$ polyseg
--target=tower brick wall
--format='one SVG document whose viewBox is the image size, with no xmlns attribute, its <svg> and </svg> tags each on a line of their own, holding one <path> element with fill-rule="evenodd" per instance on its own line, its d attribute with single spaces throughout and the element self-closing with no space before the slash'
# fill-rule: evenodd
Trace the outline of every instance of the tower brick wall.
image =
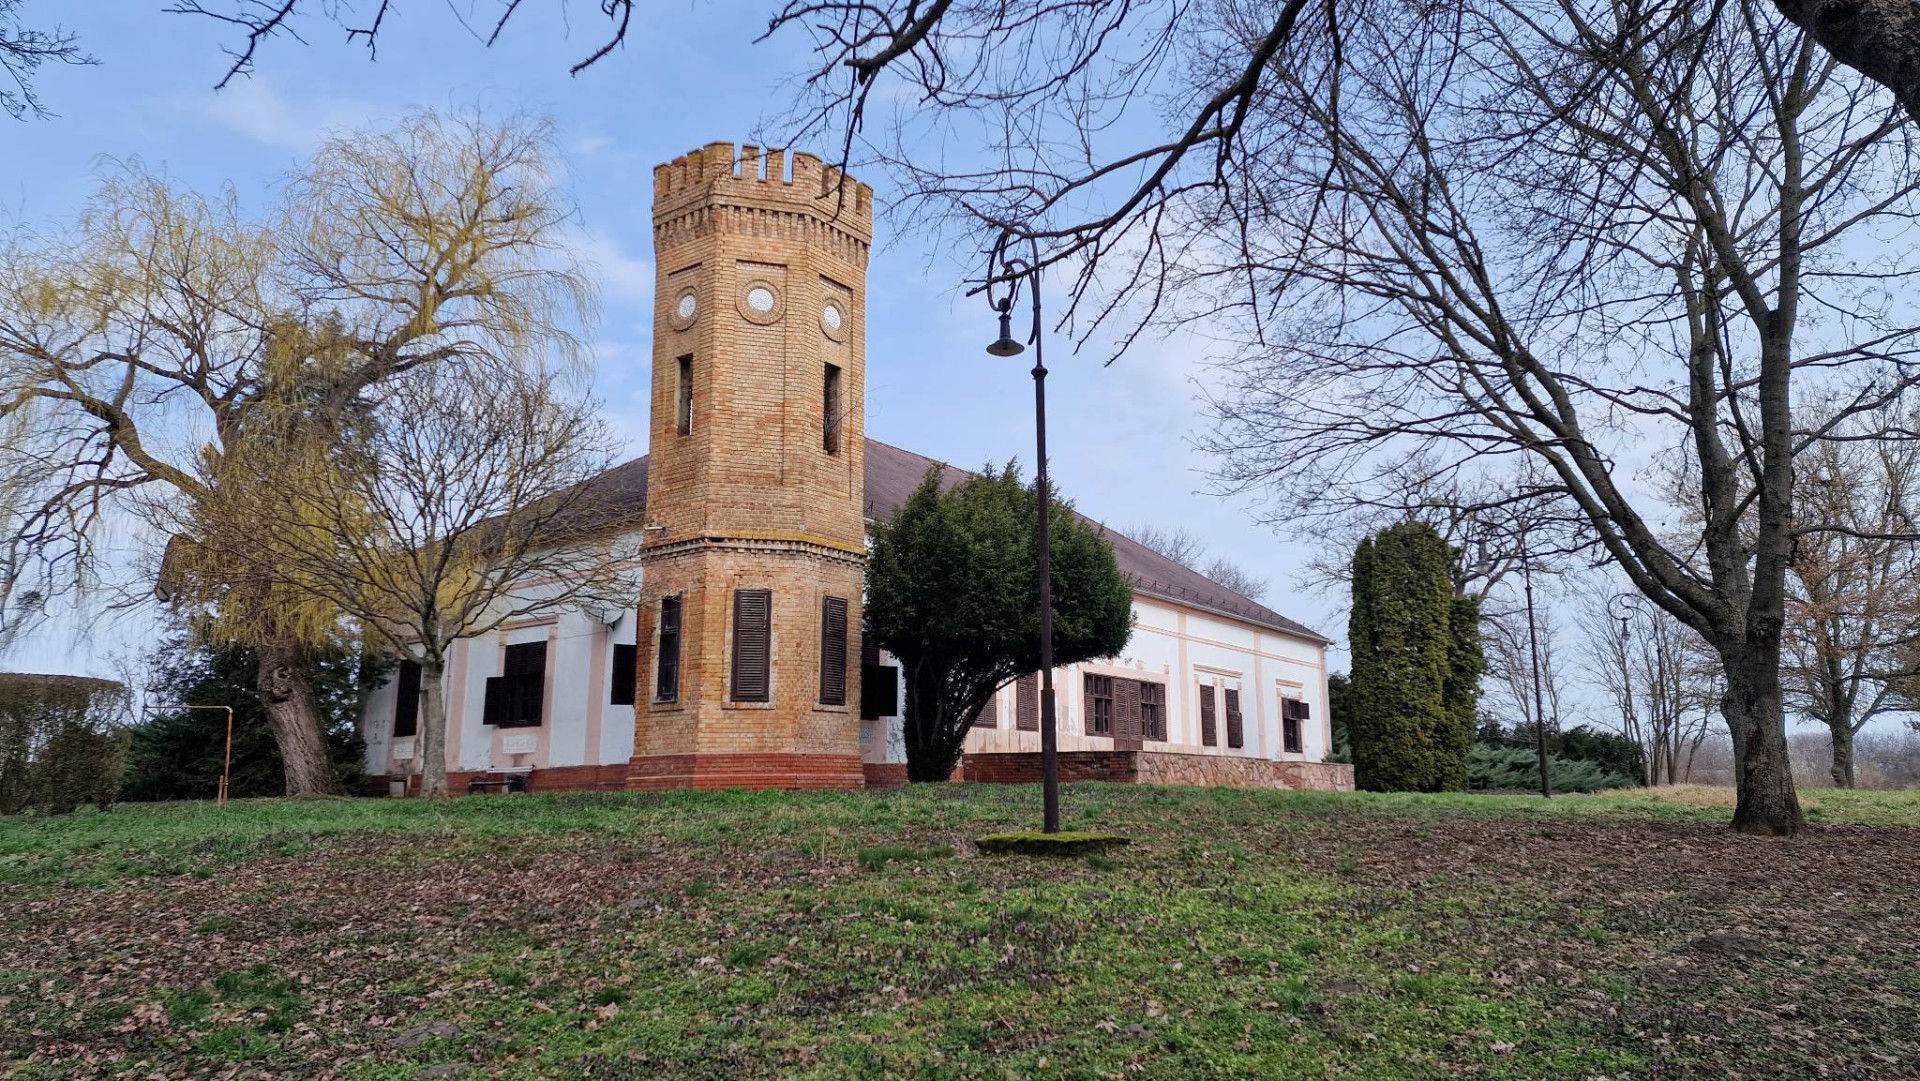
<svg viewBox="0 0 1920 1081">
<path fill-rule="evenodd" d="M 716 142 L 655 169 L 654 224 L 657 273 L 647 515 L 639 612 L 640 682 L 629 784 L 636 787 L 860 787 L 858 642 L 865 542 L 863 495 L 865 270 L 872 238 L 872 191 L 805 154 L 795 154 L 789 179 L 782 153 Z M 771 600 L 766 701 L 737 701 L 730 680 L 735 649 L 734 597 L 742 590 L 769 590 Z M 822 702 L 823 601 L 846 602 L 844 702 Z M 658 699 L 661 600 L 679 598 L 681 617 L 678 693 Z"/>
</svg>

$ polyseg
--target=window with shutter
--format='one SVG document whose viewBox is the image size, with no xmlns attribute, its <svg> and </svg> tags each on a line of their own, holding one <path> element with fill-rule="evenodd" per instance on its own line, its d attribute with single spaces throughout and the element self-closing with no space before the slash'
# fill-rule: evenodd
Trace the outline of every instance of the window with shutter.
<svg viewBox="0 0 1920 1081">
<path fill-rule="evenodd" d="M 637 645 L 615 643 L 613 647 L 612 666 L 612 681 L 609 703 L 615 705 L 633 705 L 636 699 L 637 669 Z"/>
<path fill-rule="evenodd" d="M 396 698 L 393 734 L 397 739 L 417 735 L 419 698 L 421 674 L 420 666 L 412 660 L 403 660 L 396 677 Z"/>
<path fill-rule="evenodd" d="M 1233 688 L 1225 688 L 1224 692 L 1226 720 L 1226 741 L 1229 748 L 1244 748 L 1244 733 L 1243 720 L 1240 708 L 1240 692 Z"/>
<path fill-rule="evenodd" d="M 732 668 L 732 700 L 736 702 L 766 702 L 770 700 L 770 679 L 771 591 L 763 589 L 736 590 L 734 596 L 734 626 Z"/>
<path fill-rule="evenodd" d="M 1113 677 L 1088 674 L 1085 678 L 1085 685 L 1087 732 L 1091 735 L 1111 736 L 1113 732 L 1114 712 Z"/>
<path fill-rule="evenodd" d="M 845 598 L 823 597 L 821 617 L 820 703 L 830 705 L 845 705 L 847 684 L 848 605 Z"/>
<path fill-rule="evenodd" d="M 980 728 L 997 728 L 997 702 L 998 694 L 997 689 L 994 695 L 990 696 L 982 707 L 974 716 L 971 722 L 971 727 Z"/>
<path fill-rule="evenodd" d="M 1303 732 L 1304 724 L 1310 717 L 1310 708 L 1305 701 L 1288 698 L 1282 698 L 1283 748 L 1287 753 L 1304 753 L 1304 745 Z"/>
<path fill-rule="evenodd" d="M 677 702 L 679 687 L 679 673 L 681 658 L 682 620 L 683 598 L 679 595 L 661 598 L 659 610 L 655 702 Z"/>
<path fill-rule="evenodd" d="M 1199 682 L 1199 709 L 1201 736 L 1201 741 L 1204 746 L 1215 746 L 1217 742 L 1217 730 L 1214 687 L 1210 682 L 1203 681 Z"/>
<path fill-rule="evenodd" d="M 1141 681 L 1139 685 L 1139 702 L 1141 735 L 1143 739 L 1163 742 L 1168 739 L 1165 699 L 1165 685 L 1157 682 Z"/>
<path fill-rule="evenodd" d="M 493 712 L 494 679 L 500 680 L 498 719 L 490 722 L 500 727 L 538 727 L 544 722 L 545 669 L 548 644 L 544 640 L 506 646 L 502 675 L 488 681 L 489 713 Z"/>
<path fill-rule="evenodd" d="M 1016 683 L 1016 726 L 1019 731 L 1039 731 L 1039 675 L 1035 673 L 1020 678 Z"/>
</svg>

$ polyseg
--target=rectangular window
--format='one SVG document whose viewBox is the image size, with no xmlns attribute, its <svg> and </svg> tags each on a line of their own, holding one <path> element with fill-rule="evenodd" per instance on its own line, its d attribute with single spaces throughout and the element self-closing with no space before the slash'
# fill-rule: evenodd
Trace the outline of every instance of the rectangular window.
<svg viewBox="0 0 1920 1081">
<path fill-rule="evenodd" d="M 1167 739 L 1165 696 L 1165 684 L 1140 681 L 1139 690 L 1142 738 L 1148 740 L 1163 741 Z"/>
<path fill-rule="evenodd" d="M 770 702 L 771 591 L 765 589 L 735 590 L 732 668 L 732 702 Z"/>
<path fill-rule="evenodd" d="M 1228 748 L 1244 748 L 1244 728 L 1240 705 L 1240 695 L 1238 689 L 1228 688 L 1224 691 L 1226 721 L 1226 739 Z"/>
<path fill-rule="evenodd" d="M 823 389 L 823 449 L 830 455 L 839 453 L 841 439 L 842 397 L 842 374 L 839 366 L 827 363 L 824 368 Z"/>
<path fill-rule="evenodd" d="M 1086 716 L 1088 723 L 1088 734 L 1108 736 L 1113 734 L 1114 703 L 1112 677 L 1089 674 L 1085 676 Z"/>
<path fill-rule="evenodd" d="M 825 597 L 822 602 L 821 625 L 820 688 L 820 703 L 827 705 L 842 706 L 846 704 L 847 677 L 848 606 L 846 598 Z"/>
<path fill-rule="evenodd" d="M 403 660 L 396 677 L 396 699 L 393 732 L 394 737 L 403 738 L 416 736 L 418 728 L 419 698 L 421 675 L 421 667 L 413 660 Z"/>
<path fill-rule="evenodd" d="M 661 597 L 659 612 L 655 702 L 672 702 L 678 699 L 681 647 L 682 596 Z"/>
<path fill-rule="evenodd" d="M 1211 683 L 1203 681 L 1199 685 L 1199 709 L 1201 736 L 1201 741 L 1204 746 L 1217 746 L 1217 724 L 1216 719 L 1214 687 Z"/>
<path fill-rule="evenodd" d="M 1282 698 L 1283 748 L 1288 753 L 1304 753 L 1304 740 L 1303 735 L 1304 723 L 1310 719 L 1310 707 L 1305 701 L 1288 698 Z"/>
<path fill-rule="evenodd" d="M 502 675 L 486 680 L 483 723 L 503 727 L 538 727 L 544 720 L 544 684 L 547 642 L 537 641 L 506 646 Z"/>
<path fill-rule="evenodd" d="M 1021 731 L 1039 731 L 1039 675 L 1035 673 L 1021 677 L 1016 683 L 1016 728 Z"/>
<path fill-rule="evenodd" d="M 609 704 L 630 706 L 635 703 L 637 676 L 637 645 L 613 644 L 612 670 L 612 682 Z"/>
<path fill-rule="evenodd" d="M 677 433 L 682 436 L 692 434 L 693 424 L 694 396 L 693 379 L 693 355 L 683 355 L 677 360 L 678 379 L 676 391 L 675 413 Z"/>
<path fill-rule="evenodd" d="M 997 728 L 997 704 L 998 694 L 997 690 L 975 715 L 971 723 L 971 727 L 992 729 Z"/>
</svg>

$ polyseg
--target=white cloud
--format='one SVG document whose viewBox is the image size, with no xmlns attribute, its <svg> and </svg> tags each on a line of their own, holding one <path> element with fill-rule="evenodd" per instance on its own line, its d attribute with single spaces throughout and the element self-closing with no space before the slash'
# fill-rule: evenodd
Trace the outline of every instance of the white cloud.
<svg viewBox="0 0 1920 1081">
<path fill-rule="evenodd" d="M 332 132 L 362 125 L 378 110 L 369 102 L 323 95 L 306 95 L 292 102 L 280 96 L 270 78 L 257 75 L 250 79 L 237 81 L 218 93 L 199 92 L 168 97 L 163 103 L 174 115 L 230 131 L 264 145 L 300 150 L 310 149 Z"/>
<path fill-rule="evenodd" d="M 642 304 L 650 307 L 654 291 L 654 264 L 651 258 L 631 255 L 612 237 L 602 232 L 588 229 L 576 231 L 569 241 L 575 254 L 585 265 L 589 276 L 599 284 L 605 299 L 615 304 Z"/>
</svg>

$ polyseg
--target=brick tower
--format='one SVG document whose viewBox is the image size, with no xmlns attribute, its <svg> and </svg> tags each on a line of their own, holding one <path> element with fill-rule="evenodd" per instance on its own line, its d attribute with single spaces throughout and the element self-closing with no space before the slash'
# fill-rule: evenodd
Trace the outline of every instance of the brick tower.
<svg viewBox="0 0 1920 1081">
<path fill-rule="evenodd" d="M 782 153 L 715 142 L 655 169 L 653 209 L 656 271 L 650 453 L 641 595 L 635 753 L 629 769 L 629 787 L 860 787 L 859 648 L 865 533 L 863 506 L 865 274 L 872 234 L 872 191 L 807 154 L 794 154 L 789 181 Z"/>
</svg>

